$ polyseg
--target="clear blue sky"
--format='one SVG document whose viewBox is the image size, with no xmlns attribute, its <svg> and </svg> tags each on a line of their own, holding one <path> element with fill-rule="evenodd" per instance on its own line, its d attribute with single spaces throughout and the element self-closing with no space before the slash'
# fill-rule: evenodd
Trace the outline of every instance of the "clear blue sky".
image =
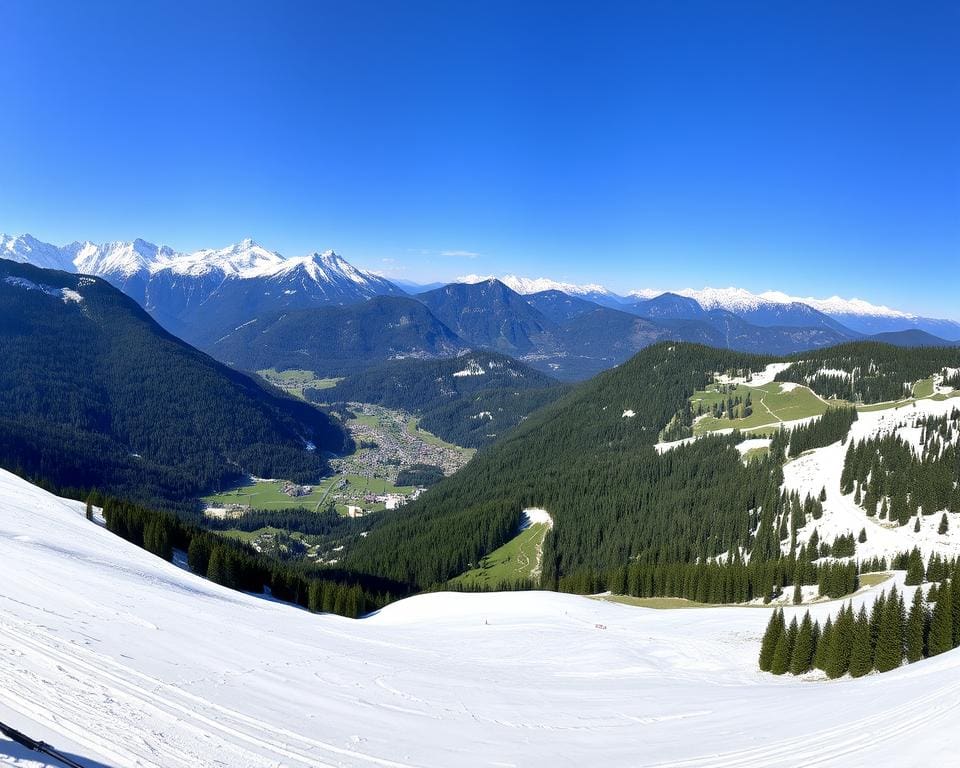
<svg viewBox="0 0 960 768">
<path fill-rule="evenodd" d="M 29 232 L 51 241 L 145 238 L 183 249 L 226 244 L 248 235 L 288 255 L 333 247 L 357 264 L 416 280 L 444 279 L 468 272 L 505 273 L 604 283 L 617 290 L 737 285 L 807 295 L 852 295 L 941 316 L 960 317 L 960 5 L 956 2 L 557 2 L 337 2 L 121 3 L 0 0 L 4 63 L 0 69 L 0 232 Z"/>
</svg>

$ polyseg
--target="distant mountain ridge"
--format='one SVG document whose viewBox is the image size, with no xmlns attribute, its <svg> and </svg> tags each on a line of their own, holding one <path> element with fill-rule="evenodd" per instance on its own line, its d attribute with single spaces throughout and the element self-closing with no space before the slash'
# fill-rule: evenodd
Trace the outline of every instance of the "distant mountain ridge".
<svg viewBox="0 0 960 768">
<path fill-rule="evenodd" d="M 0 257 L 38 266 L 102 277 L 132 297 L 168 330 L 195 345 L 205 346 L 237 326 L 267 312 L 328 305 L 349 305 L 382 295 L 403 296 L 406 292 L 378 275 L 356 268 L 332 250 L 288 259 L 248 239 L 224 248 L 183 253 L 139 239 L 105 243 L 77 242 L 61 247 L 41 242 L 29 235 L 12 236 L 0 235 Z"/>
<path fill-rule="evenodd" d="M 901 345 L 948 345 L 960 337 L 960 322 L 919 317 L 856 299 L 799 299 L 777 291 L 755 294 L 736 288 L 660 292 L 643 290 L 622 297 L 598 284 L 585 285 L 508 275 L 501 280 L 473 275 L 420 293 L 410 282 L 401 287 L 379 275 L 356 268 L 332 250 L 289 259 L 248 239 L 224 248 L 183 253 L 141 240 L 99 244 L 79 241 L 60 248 L 24 234 L 14 238 L 0 235 L 0 258 L 103 277 L 131 297 L 169 332 L 237 367 L 255 370 L 268 367 L 306 368 L 329 377 L 356 372 L 364 366 L 407 357 L 434 359 L 481 348 L 511 355 L 561 380 L 581 380 L 621 363 L 645 347 L 663 340 L 685 341 L 748 352 L 784 354 L 877 337 Z M 373 300 L 392 299 L 393 303 L 369 303 Z"/>
<path fill-rule="evenodd" d="M 704 312 L 719 309 L 733 313 L 754 324 L 807 327 L 812 317 L 816 326 L 831 327 L 825 320 L 839 324 L 843 329 L 833 325 L 834 330 L 845 330 L 864 335 L 915 329 L 948 340 L 960 340 L 960 321 L 927 317 L 877 304 L 858 298 L 845 299 L 837 296 L 822 299 L 792 296 L 780 291 L 767 291 L 757 294 L 737 287 L 692 289 L 669 291 L 646 289 L 634 290 L 623 296 L 597 284 L 581 285 L 542 278 L 535 279 L 506 275 L 499 279 L 517 292 L 527 296 L 549 290 L 561 291 L 572 297 L 587 299 L 604 306 L 611 306 L 651 317 L 643 312 L 636 312 L 634 307 L 661 297 L 682 297 L 696 302 Z M 494 276 L 464 275 L 457 282 L 475 283 L 489 280 Z M 672 319 L 695 319 L 691 315 Z"/>
</svg>

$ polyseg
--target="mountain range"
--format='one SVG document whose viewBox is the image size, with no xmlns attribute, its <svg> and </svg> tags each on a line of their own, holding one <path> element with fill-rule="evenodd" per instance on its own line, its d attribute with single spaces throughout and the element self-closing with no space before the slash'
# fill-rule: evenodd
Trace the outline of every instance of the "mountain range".
<svg viewBox="0 0 960 768">
<path fill-rule="evenodd" d="M 253 370 L 270 367 L 306 368 L 323 375 L 343 375 L 389 359 L 446 357 L 481 347 L 513 356 L 565 381 L 583 379 L 623 362 L 645 346 L 664 340 L 688 341 L 741 351 L 783 354 L 882 335 L 876 339 L 911 345 L 946 345 L 960 338 L 960 323 L 917 316 L 855 299 L 801 299 L 777 292 L 754 294 L 737 288 L 674 292 L 636 291 L 623 297 L 597 284 L 581 285 L 507 275 L 501 280 L 470 275 L 457 282 L 418 292 L 414 284 L 397 285 L 381 276 L 355 267 L 332 250 L 289 259 L 248 239 L 227 247 L 184 253 L 140 240 L 104 243 L 76 242 L 60 247 L 25 236 L 0 236 L 0 258 L 102 277 L 134 299 L 168 331 L 233 366 Z"/>
</svg>

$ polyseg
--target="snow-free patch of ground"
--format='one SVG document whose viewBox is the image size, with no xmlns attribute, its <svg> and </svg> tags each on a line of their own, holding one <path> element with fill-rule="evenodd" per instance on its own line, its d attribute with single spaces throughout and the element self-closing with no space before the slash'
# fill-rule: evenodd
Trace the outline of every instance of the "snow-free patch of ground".
<svg viewBox="0 0 960 768">
<path fill-rule="evenodd" d="M 0 720 L 60 747 L 87 765 L 187 767 L 445 766 L 682 766 L 701 768 L 776 766 L 864 766 L 951 765 L 955 758 L 954 725 L 960 715 L 960 652 L 955 651 L 887 674 L 827 682 L 762 674 L 755 666 L 759 643 L 770 613 L 761 607 L 649 610 L 548 592 L 468 594 L 432 593 L 404 600 L 360 621 L 319 615 L 217 586 L 166 563 L 85 520 L 82 503 L 63 501 L 5 472 L 0 474 Z M 821 621 L 840 606 L 835 602 L 810 609 Z M 876 596 L 872 588 L 854 599 L 855 606 Z M 803 610 L 786 607 L 787 620 Z"/>
</svg>

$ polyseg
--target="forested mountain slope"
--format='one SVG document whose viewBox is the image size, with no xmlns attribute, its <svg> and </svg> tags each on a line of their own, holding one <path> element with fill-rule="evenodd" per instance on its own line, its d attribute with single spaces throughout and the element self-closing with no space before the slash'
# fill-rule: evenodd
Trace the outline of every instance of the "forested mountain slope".
<svg viewBox="0 0 960 768">
<path fill-rule="evenodd" d="M 957 369 L 960 365 L 960 349 L 953 347 L 934 347 L 926 346 L 911 348 L 869 342 L 848 344 L 794 356 L 792 365 L 777 375 L 777 380 L 805 384 L 824 397 L 832 397 L 869 404 L 898 399 L 909 395 L 913 383 L 942 372 L 944 368 Z"/>
<path fill-rule="evenodd" d="M 960 377 L 960 349 L 906 349 L 863 342 L 792 357 L 766 369 L 773 359 L 684 344 L 660 343 L 641 352 L 625 364 L 582 385 L 533 416 L 455 476 L 443 481 L 403 513 L 384 520 L 346 554 L 350 565 L 426 588 L 478 564 L 480 558 L 512 536 L 524 508 L 546 508 L 556 523 L 546 539 L 543 556 L 543 585 L 592 589 L 589 575 L 581 586 L 572 586 L 580 575 L 608 572 L 628 565 L 692 563 L 725 553 L 748 556 L 752 565 L 778 561 L 791 575 L 806 539 L 790 538 L 802 527 L 809 538 L 822 511 L 817 500 L 822 486 L 806 487 L 799 497 L 784 490 L 784 460 L 843 440 L 857 414 L 843 401 L 870 402 L 901 398 L 914 392 L 946 408 Z M 824 398 L 838 398 L 833 404 L 818 399 L 820 418 L 802 417 L 773 441 L 761 440 L 762 452 L 744 461 L 743 435 L 733 430 L 701 436 L 685 445 L 655 446 L 663 428 L 675 418 L 692 419 L 690 396 L 721 372 L 747 381 L 763 370 L 773 389 L 781 390 L 771 379 L 808 384 Z M 835 552 L 855 549 L 852 534 Z M 771 411 L 767 431 L 783 426 Z M 753 407 L 766 408 L 759 395 Z M 815 546 L 809 558 L 819 557 Z"/>
<path fill-rule="evenodd" d="M 209 352 L 218 359 L 245 370 L 259 370 L 269 368 L 310 370 L 322 376 L 344 375 L 360 371 L 372 364 L 403 357 L 428 358 L 457 355 L 469 346 L 434 316 L 423 304 L 411 298 L 397 297 L 379 297 L 369 301 L 344 307 L 325 307 L 291 310 L 259 317 L 236 328 L 209 346 Z"/>
<path fill-rule="evenodd" d="M 469 447 L 483 447 L 513 427 L 535 410 L 557 399 L 568 389 L 541 372 L 507 356 L 485 351 L 477 351 L 457 357 L 435 360 L 419 360 L 413 359 L 390 361 L 347 377 L 333 388 L 305 391 L 307 399 L 321 403 L 344 402 L 366 402 L 404 410 L 421 415 L 421 425 L 433 433 L 453 443 Z"/>
<path fill-rule="evenodd" d="M 163 331 L 135 302 L 102 280 L 0 260 L 0 465 L 60 490 L 93 488 L 139 500 L 171 505 L 247 474 L 313 480 L 326 471 L 323 450 L 342 451 L 347 438 L 338 422 L 311 406 L 288 397 L 217 362 Z"/>
<path fill-rule="evenodd" d="M 583 567 L 605 567 L 643 551 L 667 561 L 688 560 L 700 554 L 717 554 L 736 544 L 749 544 L 750 524 L 746 511 L 759 505 L 758 496 L 779 485 L 777 469 L 762 461 L 743 465 L 731 439 L 718 437 L 698 441 L 687 449 L 659 457 L 654 447 L 661 429 L 713 372 L 735 367 L 763 368 L 768 359 L 692 345 L 664 343 L 648 348 L 617 369 L 602 374 L 531 417 L 508 436 L 397 515 L 385 520 L 347 553 L 347 564 L 424 587 L 458 574 L 513 534 L 523 507 L 548 508 L 557 523 L 545 550 L 544 575 L 547 582 Z"/>
</svg>

